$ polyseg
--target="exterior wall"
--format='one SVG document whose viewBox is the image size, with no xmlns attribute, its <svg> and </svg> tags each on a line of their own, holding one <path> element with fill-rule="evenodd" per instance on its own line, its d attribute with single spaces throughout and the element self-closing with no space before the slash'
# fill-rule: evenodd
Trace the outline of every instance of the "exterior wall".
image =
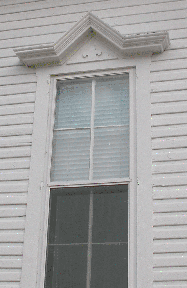
<svg viewBox="0 0 187 288">
<path fill-rule="evenodd" d="M 78 21 L 89 10 L 124 35 L 134 33 L 164 30 L 169 30 L 171 45 L 162 55 L 152 55 L 151 74 L 152 132 L 152 169 L 153 197 L 154 269 L 154 280 L 153 287 L 167 287 L 178 288 L 187 286 L 187 241 L 186 218 L 187 190 L 186 181 L 187 159 L 186 155 L 187 127 L 187 103 L 185 98 L 187 89 L 187 38 L 186 1 L 148 0 L 115 1 L 77 0 L 55 1 L 1 0 L 0 5 L 0 54 L 0 132 L 1 136 L 0 145 L 0 181 L 0 287 L 7 288 L 19 288 L 24 237 L 24 227 L 26 211 L 30 159 L 32 144 L 32 130 L 36 85 L 36 77 L 35 70 L 23 66 L 13 52 L 13 48 L 24 45 L 55 42 Z"/>
</svg>

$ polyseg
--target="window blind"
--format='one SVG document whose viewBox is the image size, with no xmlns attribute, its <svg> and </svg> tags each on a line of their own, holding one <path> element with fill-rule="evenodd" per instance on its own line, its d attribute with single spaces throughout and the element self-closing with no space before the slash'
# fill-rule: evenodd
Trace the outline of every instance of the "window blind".
<svg viewBox="0 0 187 288">
<path fill-rule="evenodd" d="M 56 103 L 53 143 L 51 173 L 51 181 L 66 181 L 106 179 L 111 177 L 120 178 L 129 177 L 129 85 L 128 74 L 118 76 L 106 77 L 84 80 L 80 79 L 72 81 L 58 81 Z"/>
</svg>

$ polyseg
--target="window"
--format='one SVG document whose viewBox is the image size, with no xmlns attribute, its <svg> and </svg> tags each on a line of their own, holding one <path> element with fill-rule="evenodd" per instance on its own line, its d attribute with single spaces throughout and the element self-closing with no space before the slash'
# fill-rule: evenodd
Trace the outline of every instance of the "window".
<svg viewBox="0 0 187 288">
<path fill-rule="evenodd" d="M 128 211 L 129 155 L 129 73 L 123 71 L 122 75 L 101 77 L 96 77 L 89 79 L 81 79 L 70 81 L 58 80 L 53 134 L 52 157 L 50 181 L 50 200 L 45 280 L 45 288 L 82 287 L 88 288 L 101 287 L 117 287 L 121 288 L 128 287 Z"/>
</svg>

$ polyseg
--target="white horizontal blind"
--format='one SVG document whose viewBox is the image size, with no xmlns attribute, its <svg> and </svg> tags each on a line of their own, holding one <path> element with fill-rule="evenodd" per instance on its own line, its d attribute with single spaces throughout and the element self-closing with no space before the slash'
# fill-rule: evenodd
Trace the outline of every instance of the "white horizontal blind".
<svg viewBox="0 0 187 288">
<path fill-rule="evenodd" d="M 65 181 L 88 180 L 90 173 L 90 169 L 93 169 L 93 180 L 112 177 L 119 178 L 128 177 L 129 173 L 129 87 L 128 74 L 118 76 L 106 77 L 84 80 L 80 79 L 72 81 L 58 81 L 53 143 L 51 174 L 51 181 Z"/>
</svg>

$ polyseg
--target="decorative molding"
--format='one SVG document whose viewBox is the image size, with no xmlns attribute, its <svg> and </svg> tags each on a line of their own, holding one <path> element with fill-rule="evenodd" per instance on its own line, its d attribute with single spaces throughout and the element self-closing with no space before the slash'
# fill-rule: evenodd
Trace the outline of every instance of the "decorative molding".
<svg viewBox="0 0 187 288">
<path fill-rule="evenodd" d="M 97 17 L 90 12 L 89 12 L 79 21 L 62 37 L 55 43 L 36 45 L 28 46 L 24 46 L 14 49 L 14 51 L 21 61 L 26 65 L 30 67 L 33 66 L 53 65 L 62 63 L 73 54 L 74 54 L 76 49 L 78 49 L 82 41 L 85 37 L 94 37 L 98 35 L 100 37 L 107 41 L 110 46 L 115 48 L 122 57 L 126 57 L 139 55 L 144 56 L 156 53 L 161 53 L 166 50 L 170 43 L 169 38 L 169 33 L 166 31 L 153 32 L 147 33 L 122 35 L 114 29 Z"/>
</svg>

